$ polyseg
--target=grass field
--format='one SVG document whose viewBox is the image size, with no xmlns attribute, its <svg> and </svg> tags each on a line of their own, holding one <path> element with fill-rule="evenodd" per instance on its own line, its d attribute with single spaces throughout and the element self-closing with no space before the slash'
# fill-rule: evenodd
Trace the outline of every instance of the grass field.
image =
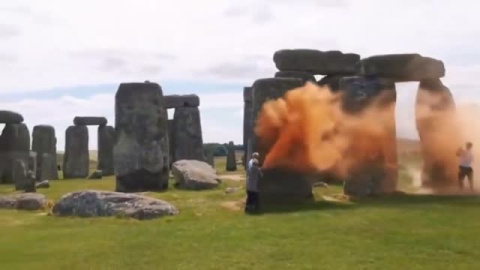
<svg viewBox="0 0 480 270">
<path fill-rule="evenodd" d="M 180 215 L 151 221 L 140 221 L 118 218 L 61 218 L 48 215 L 44 212 L 22 212 L 10 210 L 0 210 L 0 269 L 480 269 L 480 246 L 480 198 L 473 196 L 454 196 L 402 195 L 347 201 L 341 195 L 341 187 L 315 188 L 315 201 L 300 205 L 276 207 L 258 215 L 245 215 L 242 210 L 245 190 L 231 194 L 225 194 L 224 189 L 229 186 L 243 186 L 244 182 L 225 180 L 220 189 L 200 192 L 176 190 L 172 187 L 166 192 L 146 194 L 150 196 L 166 200 L 179 207 Z M 110 177 L 102 180 L 61 180 L 53 182 L 50 189 L 40 191 L 53 201 L 70 191 L 85 189 L 114 190 L 114 178 Z M 411 182 L 409 174 L 402 169 L 401 176 L 402 186 Z M 1 185 L 0 194 L 12 193 L 12 185 Z M 220 158 L 216 163 L 219 168 L 226 163 Z"/>
</svg>

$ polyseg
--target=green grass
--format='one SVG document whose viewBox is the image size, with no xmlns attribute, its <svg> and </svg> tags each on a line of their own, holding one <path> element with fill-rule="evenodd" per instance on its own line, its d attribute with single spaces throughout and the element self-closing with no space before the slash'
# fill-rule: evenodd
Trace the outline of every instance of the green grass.
<svg viewBox="0 0 480 270">
<path fill-rule="evenodd" d="M 315 188 L 315 201 L 294 206 L 279 206 L 258 215 L 245 215 L 241 209 L 245 190 L 232 194 L 224 194 L 226 186 L 243 186 L 244 183 L 226 180 L 219 189 L 199 192 L 170 189 L 166 192 L 146 193 L 150 196 L 167 200 L 179 208 L 181 215 L 149 221 L 141 221 L 119 218 L 61 218 L 47 215 L 43 212 L 24 212 L 9 210 L 0 210 L 0 269 L 479 269 L 480 245 L 480 197 L 454 197 L 402 195 L 358 200 L 333 202 L 322 199 L 324 195 L 333 196 L 341 193 L 341 187 Z M 39 190 L 54 201 L 69 191 L 85 189 L 114 190 L 114 177 L 101 180 L 66 180 L 52 181 L 50 190 Z M 9 185 L 0 185 L 0 194 L 13 193 L 13 187 Z"/>
</svg>

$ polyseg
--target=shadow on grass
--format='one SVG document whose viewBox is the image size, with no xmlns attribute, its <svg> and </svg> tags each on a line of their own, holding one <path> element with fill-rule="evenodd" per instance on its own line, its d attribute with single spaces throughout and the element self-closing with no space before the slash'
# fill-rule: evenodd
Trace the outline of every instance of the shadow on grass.
<svg viewBox="0 0 480 270">
<path fill-rule="evenodd" d="M 273 203 L 262 205 L 262 209 L 260 213 L 256 213 L 255 215 L 308 211 L 349 210 L 363 208 L 402 208 L 410 206 L 421 205 L 426 206 L 430 205 L 435 206 L 442 205 L 446 206 L 471 207 L 480 208 L 480 196 L 476 195 L 452 195 L 448 196 L 444 195 L 430 195 L 408 194 L 394 194 L 396 195 L 371 197 L 363 198 L 350 198 L 350 200 L 346 202 L 341 202 L 329 201 L 318 199 L 316 201 L 296 202 L 289 203 L 285 202 L 275 204 Z"/>
</svg>

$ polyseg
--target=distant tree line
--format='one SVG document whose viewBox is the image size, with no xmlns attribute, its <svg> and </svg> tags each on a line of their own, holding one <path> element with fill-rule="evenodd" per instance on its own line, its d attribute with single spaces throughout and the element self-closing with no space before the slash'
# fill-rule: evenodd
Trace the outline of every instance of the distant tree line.
<svg viewBox="0 0 480 270">
<path fill-rule="evenodd" d="M 219 143 L 207 143 L 205 144 L 204 145 L 204 149 L 207 151 L 212 151 L 214 152 L 214 156 L 225 156 L 227 155 L 227 151 L 228 143 L 221 144 Z M 243 144 L 241 145 L 234 145 L 235 150 L 238 151 L 242 151 L 243 149 Z"/>
</svg>

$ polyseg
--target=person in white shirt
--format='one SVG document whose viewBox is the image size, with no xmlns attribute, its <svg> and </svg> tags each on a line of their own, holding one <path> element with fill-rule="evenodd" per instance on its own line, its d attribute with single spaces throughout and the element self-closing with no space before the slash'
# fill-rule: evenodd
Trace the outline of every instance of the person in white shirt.
<svg viewBox="0 0 480 270">
<path fill-rule="evenodd" d="M 460 158 L 459 167 L 458 179 L 460 188 L 463 189 L 464 185 L 463 183 L 465 176 L 468 179 L 470 188 L 473 192 L 474 187 L 473 184 L 473 171 L 472 164 L 474 160 L 474 158 L 473 154 L 471 150 L 473 146 L 472 142 L 467 142 L 466 144 L 466 148 L 464 149 L 460 149 L 457 151 L 457 155 Z"/>
</svg>

